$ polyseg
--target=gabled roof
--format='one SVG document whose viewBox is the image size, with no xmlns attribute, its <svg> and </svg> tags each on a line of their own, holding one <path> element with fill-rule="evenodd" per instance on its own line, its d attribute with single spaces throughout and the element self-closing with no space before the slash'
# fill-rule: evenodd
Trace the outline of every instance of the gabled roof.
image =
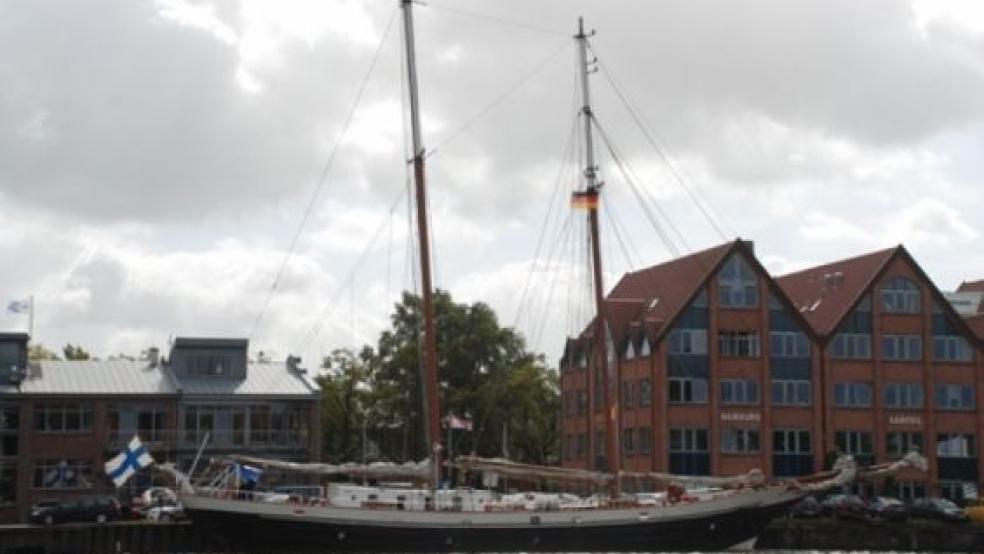
<svg viewBox="0 0 984 554">
<path fill-rule="evenodd" d="M 657 339 L 666 332 L 670 324 L 689 303 L 706 281 L 724 261 L 731 252 L 741 247 L 743 242 L 736 240 L 624 275 L 608 295 L 610 305 L 620 300 L 632 299 L 641 300 L 641 306 L 631 318 L 637 320 L 642 319 L 653 338 Z"/>
<path fill-rule="evenodd" d="M 962 282 L 958 288 L 956 292 L 984 292 L 984 279 L 980 280 L 967 282 Z"/>
<path fill-rule="evenodd" d="M 818 266 L 776 278 L 775 280 L 817 334 L 825 336 L 831 334 L 839 323 L 857 303 L 886 265 L 902 247 L 901 246 L 879 251 Z"/>
<path fill-rule="evenodd" d="M 984 314 L 969 317 L 964 320 L 979 340 L 984 341 Z"/>
</svg>

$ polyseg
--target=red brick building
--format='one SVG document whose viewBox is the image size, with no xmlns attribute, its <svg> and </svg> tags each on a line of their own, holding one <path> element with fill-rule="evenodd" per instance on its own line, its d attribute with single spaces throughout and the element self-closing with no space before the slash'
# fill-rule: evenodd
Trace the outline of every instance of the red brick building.
<svg viewBox="0 0 984 554">
<path fill-rule="evenodd" d="M 820 470 L 828 453 L 838 450 L 851 453 L 863 462 L 884 461 L 915 447 L 926 454 L 932 464 L 929 474 L 903 474 L 896 491 L 903 496 L 940 492 L 959 497 L 966 483 L 978 483 L 981 470 L 977 449 L 984 425 L 976 400 L 984 394 L 981 382 L 984 369 L 981 341 L 901 246 L 772 279 L 756 259 L 750 242 L 736 241 L 623 276 L 607 296 L 605 324 L 611 382 L 621 384 L 611 391 L 618 417 L 620 465 L 624 470 L 650 470 L 694 474 L 735 474 L 759 467 L 769 476 L 796 476 Z M 579 338 L 569 340 L 561 361 L 563 464 L 569 467 L 608 468 L 604 446 L 603 387 L 591 324 Z"/>
</svg>

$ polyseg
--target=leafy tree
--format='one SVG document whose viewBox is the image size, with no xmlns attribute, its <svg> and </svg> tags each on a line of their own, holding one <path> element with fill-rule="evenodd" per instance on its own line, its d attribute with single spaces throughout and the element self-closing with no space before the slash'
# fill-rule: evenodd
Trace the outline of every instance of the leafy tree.
<svg viewBox="0 0 984 554">
<path fill-rule="evenodd" d="M 63 347 L 63 352 L 66 360 L 89 360 L 91 357 L 88 351 L 84 350 L 80 345 L 73 345 L 69 343 Z"/>
<path fill-rule="evenodd" d="M 29 345 L 28 352 L 28 357 L 30 361 L 53 360 L 59 360 L 60 358 L 56 352 L 48 349 L 39 343 Z"/>
<path fill-rule="evenodd" d="M 454 440 L 456 453 L 468 452 L 486 456 L 508 455 L 518 460 L 542 464 L 556 459 L 558 443 L 557 417 L 559 396 L 556 373 L 545 368 L 542 358 L 527 351 L 523 338 L 512 329 L 500 327 L 494 311 L 484 303 L 456 304 L 444 290 L 435 292 L 441 415 L 453 414 L 473 419 L 474 432 L 457 432 Z M 420 370 L 421 298 L 405 292 L 400 302 L 394 306 L 390 328 L 381 333 L 376 352 L 366 346 L 357 357 L 337 351 L 325 361 L 329 371 L 321 380 L 325 396 L 323 406 L 327 458 L 361 459 L 361 422 L 366 418 L 367 434 L 382 458 L 394 460 L 421 459 L 429 454 L 423 438 L 424 418 Z"/>
</svg>

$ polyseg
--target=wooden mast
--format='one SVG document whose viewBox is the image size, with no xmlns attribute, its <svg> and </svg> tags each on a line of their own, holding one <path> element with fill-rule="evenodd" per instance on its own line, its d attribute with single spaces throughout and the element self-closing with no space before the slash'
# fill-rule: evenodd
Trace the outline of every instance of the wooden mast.
<svg viewBox="0 0 984 554">
<path fill-rule="evenodd" d="M 608 334 L 607 315 L 604 302 L 604 288 L 600 244 L 599 222 L 597 210 L 601 185 L 598 181 L 594 155 L 592 128 L 593 115 L 590 104 L 589 75 L 589 62 L 587 54 L 587 35 L 584 30 L 583 17 L 579 17 L 577 38 L 579 53 L 582 97 L 583 101 L 582 114 L 584 123 L 585 153 L 586 166 L 583 171 L 585 178 L 585 190 L 574 194 L 584 200 L 580 203 L 588 209 L 589 238 L 591 249 L 596 317 L 593 332 L 596 345 L 596 371 L 602 371 L 605 428 L 606 432 L 606 455 L 608 462 L 608 471 L 617 477 L 613 481 L 613 497 L 620 496 L 620 463 L 616 422 L 617 404 L 612 402 L 611 381 L 615 368 L 610 366 L 607 339 Z"/>
<path fill-rule="evenodd" d="M 438 372 L 433 295 L 430 262 L 430 250 L 425 179 L 425 152 L 422 141 L 419 114 L 419 106 L 413 29 L 412 0 L 400 0 L 403 12 L 404 31 L 413 151 L 412 159 L 418 233 L 422 295 L 423 333 L 422 379 L 424 404 L 426 413 L 425 443 L 430 450 L 433 473 L 432 488 L 439 487 L 441 475 L 440 416 L 440 400 L 438 394 Z"/>
</svg>

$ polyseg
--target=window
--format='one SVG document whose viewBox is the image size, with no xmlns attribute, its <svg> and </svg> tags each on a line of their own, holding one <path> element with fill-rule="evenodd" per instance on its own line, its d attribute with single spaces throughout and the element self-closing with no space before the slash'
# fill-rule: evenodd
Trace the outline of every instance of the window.
<svg viewBox="0 0 984 554">
<path fill-rule="evenodd" d="M 576 415 L 583 415 L 587 414 L 588 406 L 588 398 L 587 391 L 583 390 L 578 390 L 576 394 Z"/>
<path fill-rule="evenodd" d="M 740 357 L 758 357 L 760 354 L 759 341 L 759 337 L 756 332 L 732 331 L 723 331 L 719 333 L 719 354 L 723 356 Z"/>
<path fill-rule="evenodd" d="M 756 404 L 759 402 L 758 393 L 758 382 L 751 380 L 722 380 L 720 383 L 720 398 L 722 403 L 727 404 Z"/>
<path fill-rule="evenodd" d="M 873 454 L 873 446 L 871 433 L 866 431 L 837 431 L 835 434 L 835 444 L 838 450 L 846 454 L 867 456 Z"/>
<path fill-rule="evenodd" d="M 926 493 L 925 483 L 921 481 L 895 481 L 895 497 L 899 499 L 907 502 L 917 498 L 921 498 L 925 497 Z"/>
<path fill-rule="evenodd" d="M 635 381 L 630 380 L 622 380 L 622 404 L 624 408 L 635 408 L 634 382 Z"/>
<path fill-rule="evenodd" d="M 976 457 L 975 438 L 973 434 L 947 433 L 939 433 L 936 440 L 937 452 L 938 457 L 959 458 L 971 458 Z"/>
<path fill-rule="evenodd" d="M 669 379 L 669 401 L 672 403 L 707 403 L 707 380 L 700 378 L 678 378 L 674 377 Z"/>
<path fill-rule="evenodd" d="M 975 406 L 973 385 L 957 384 L 935 384 L 935 405 L 936 409 L 947 410 L 972 410 Z"/>
<path fill-rule="evenodd" d="M 836 383 L 834 386 L 834 405 L 840 407 L 867 407 L 872 405 L 872 388 L 870 383 L 858 382 L 851 382 L 849 383 Z"/>
<path fill-rule="evenodd" d="M 756 274 L 746 261 L 740 255 L 733 255 L 722 268 L 718 276 L 719 302 L 721 306 L 741 308 L 753 307 L 758 304 L 758 284 Z"/>
<path fill-rule="evenodd" d="M 918 287 L 910 280 L 904 277 L 894 277 L 887 279 L 881 290 L 882 310 L 889 313 L 912 314 L 920 313 L 920 292 Z"/>
<path fill-rule="evenodd" d="M 810 454 L 812 450 L 811 435 L 810 431 L 806 430 L 790 429 L 778 429 L 773 431 L 773 452 L 776 454 L 795 454 L 797 455 Z"/>
<path fill-rule="evenodd" d="M 868 334 L 840 333 L 834 336 L 831 347 L 831 355 L 834 358 L 847 359 L 871 359 L 871 336 Z"/>
<path fill-rule="evenodd" d="M 7 506 L 12 505 L 16 502 L 17 480 L 17 467 L 15 462 L 0 462 L 0 506 Z"/>
<path fill-rule="evenodd" d="M 921 336 L 917 335 L 884 335 L 882 338 L 882 355 L 884 359 L 891 360 L 911 360 L 909 361 L 921 360 L 922 356 L 922 345 Z"/>
<path fill-rule="evenodd" d="M 194 376 L 220 376 L 228 374 L 232 371 L 236 363 L 236 356 L 230 355 L 215 355 L 195 354 L 187 357 L 186 362 L 188 374 Z"/>
<path fill-rule="evenodd" d="M 635 430 L 631 428 L 626 428 L 628 429 L 623 429 L 623 437 L 622 444 L 624 453 L 634 453 L 635 449 Z"/>
<path fill-rule="evenodd" d="M 34 430 L 45 432 L 88 432 L 93 430 L 93 416 L 92 405 L 87 403 L 60 403 L 56 404 L 37 404 L 34 408 Z"/>
<path fill-rule="evenodd" d="M 652 384 L 650 378 L 643 378 L 639 380 L 639 406 L 642 407 L 650 406 L 652 402 Z"/>
<path fill-rule="evenodd" d="M 681 329 L 675 328 L 671 330 L 668 339 L 668 354 L 681 354 L 704 355 L 708 354 L 707 337 L 707 331 L 703 329 Z"/>
<path fill-rule="evenodd" d="M 107 423 L 110 441 L 128 441 L 136 433 L 143 442 L 158 442 L 164 440 L 166 425 L 166 412 L 162 406 L 131 406 L 109 405 L 107 413 Z"/>
<path fill-rule="evenodd" d="M 587 435 L 583 433 L 576 435 L 575 450 L 575 458 L 582 458 L 586 455 L 587 447 Z"/>
<path fill-rule="evenodd" d="M 698 452 L 702 453 L 708 451 L 707 434 L 707 429 L 689 428 L 670 428 L 670 439 L 669 452 L 690 453 Z"/>
<path fill-rule="evenodd" d="M 650 356 L 651 352 L 650 344 L 648 338 L 644 338 L 640 347 L 639 356 L 644 358 Z"/>
<path fill-rule="evenodd" d="M 652 429 L 649 427 L 640 427 L 638 430 L 638 452 L 642 455 L 649 455 L 652 451 Z"/>
<path fill-rule="evenodd" d="M 759 431 L 754 429 L 725 427 L 721 429 L 722 448 L 722 452 L 731 453 L 754 453 L 759 451 Z"/>
<path fill-rule="evenodd" d="M 923 435 L 919 432 L 889 432 L 886 436 L 886 453 L 890 456 L 902 456 L 911 451 L 923 452 Z"/>
<path fill-rule="evenodd" d="M 771 346 L 770 353 L 772 357 L 791 358 L 809 358 L 810 354 L 810 349 L 809 342 L 805 334 L 797 332 L 780 332 L 774 331 L 770 333 L 770 340 Z"/>
<path fill-rule="evenodd" d="M 811 404 L 811 382 L 806 380 L 772 380 L 772 403 L 778 405 L 801 406 L 806 406 Z"/>
<path fill-rule="evenodd" d="M 40 460 L 35 463 L 33 474 L 33 487 L 37 489 L 88 489 L 93 487 L 92 464 L 86 460 Z"/>
<path fill-rule="evenodd" d="M 924 403 L 924 394 L 923 385 L 919 383 L 886 383 L 884 390 L 884 402 L 886 407 L 891 408 L 922 408 Z"/>
<path fill-rule="evenodd" d="M 267 406 L 252 406 L 249 411 L 249 424 L 250 428 L 249 439 L 250 443 L 263 443 L 269 441 L 270 421 L 270 408 Z"/>
<path fill-rule="evenodd" d="M 977 482 L 971 481 L 941 480 L 939 484 L 940 490 L 940 496 L 958 503 L 963 503 L 966 498 L 965 492 L 971 488 L 976 494 L 977 488 Z"/>
<path fill-rule="evenodd" d="M 7 457 L 16 457 L 19 453 L 19 407 L 12 405 L 0 405 L 0 458 Z M 0 493 L 0 505 L 3 501 L 2 496 Z"/>
<path fill-rule="evenodd" d="M 635 359 L 635 349 L 631 340 L 628 342 L 624 352 L 624 360 L 631 360 Z"/>
<path fill-rule="evenodd" d="M 582 352 L 577 356 L 576 367 L 579 369 L 585 369 L 587 366 L 587 359 L 586 355 Z"/>
<path fill-rule="evenodd" d="M 933 336 L 933 356 L 935 361 L 972 361 L 973 357 L 973 351 L 968 342 L 963 336 Z"/>
</svg>

